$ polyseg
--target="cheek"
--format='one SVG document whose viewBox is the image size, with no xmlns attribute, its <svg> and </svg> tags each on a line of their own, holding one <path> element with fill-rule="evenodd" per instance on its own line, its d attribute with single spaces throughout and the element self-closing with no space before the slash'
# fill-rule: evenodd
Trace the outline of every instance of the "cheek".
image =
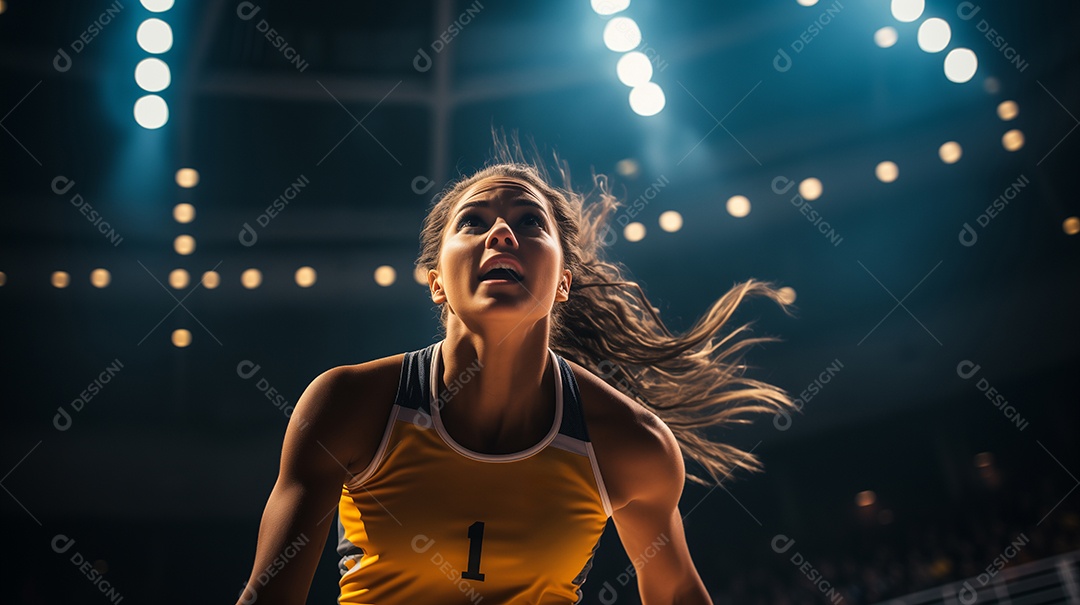
<svg viewBox="0 0 1080 605">
<path fill-rule="evenodd" d="M 451 280 L 459 279 L 468 273 L 468 267 L 471 258 L 474 253 L 473 249 L 463 243 L 452 238 L 448 238 L 443 244 L 440 252 L 439 261 L 439 265 L 446 280 Z"/>
</svg>

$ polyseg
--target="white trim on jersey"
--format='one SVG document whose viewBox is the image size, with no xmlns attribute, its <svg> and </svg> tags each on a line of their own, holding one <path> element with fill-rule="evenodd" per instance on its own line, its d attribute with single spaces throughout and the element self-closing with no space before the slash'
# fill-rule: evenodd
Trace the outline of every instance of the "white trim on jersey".
<svg viewBox="0 0 1080 605">
<path fill-rule="evenodd" d="M 563 383 L 561 370 L 555 352 L 548 349 L 555 383 L 555 411 L 553 424 L 547 434 L 541 441 L 522 451 L 508 454 L 486 454 L 473 451 L 457 443 L 447 432 L 442 422 L 438 402 L 439 369 L 440 353 L 442 342 L 438 342 L 432 354 L 430 374 L 430 402 L 435 428 L 447 446 L 465 457 L 485 462 L 512 462 L 528 458 L 543 450 L 559 433 L 563 412 Z"/>
</svg>

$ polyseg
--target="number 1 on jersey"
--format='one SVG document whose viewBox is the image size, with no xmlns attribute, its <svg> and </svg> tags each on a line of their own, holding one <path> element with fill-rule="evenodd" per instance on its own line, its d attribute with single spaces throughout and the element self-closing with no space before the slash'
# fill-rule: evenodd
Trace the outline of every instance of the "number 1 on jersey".
<svg viewBox="0 0 1080 605">
<path fill-rule="evenodd" d="M 484 533 L 484 522 L 477 521 L 468 528 L 468 537 L 470 541 L 469 557 L 468 562 L 468 569 L 461 574 L 462 578 L 473 580 L 484 581 L 485 575 L 480 572 L 480 563 L 483 537 Z"/>
</svg>

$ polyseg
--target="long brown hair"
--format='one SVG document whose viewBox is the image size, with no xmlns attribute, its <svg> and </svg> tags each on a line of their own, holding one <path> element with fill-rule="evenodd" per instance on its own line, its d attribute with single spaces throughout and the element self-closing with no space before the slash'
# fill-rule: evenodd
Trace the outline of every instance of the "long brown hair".
<svg viewBox="0 0 1080 605">
<path fill-rule="evenodd" d="M 611 232 L 607 222 L 620 205 L 604 176 L 593 174 L 594 190 L 584 194 L 573 189 L 567 164 L 555 158 L 559 181 L 554 181 L 534 144 L 527 155 L 518 140 L 495 132 L 495 154 L 488 166 L 455 182 L 437 196 L 424 222 L 418 266 L 424 270 L 437 268 L 443 230 L 454 205 L 471 185 L 485 178 L 498 176 L 524 180 L 547 197 L 556 219 L 565 265 L 573 277 L 568 301 L 553 305 L 549 347 L 562 356 L 577 362 L 632 399 L 647 407 L 668 425 L 679 442 L 683 455 L 700 465 L 713 481 L 719 482 L 737 468 L 756 472 L 763 468 L 755 454 L 708 438 L 711 430 L 752 422 L 747 416 L 759 413 L 779 413 L 798 409 L 782 388 L 744 376 L 743 353 L 753 345 L 780 340 L 774 337 L 736 337 L 749 331 L 753 322 L 725 331 L 729 321 L 743 300 L 756 296 L 770 298 L 791 316 L 792 303 L 771 283 L 752 279 L 734 285 L 686 333 L 671 334 L 638 284 L 624 279 L 624 269 L 602 257 L 606 238 Z M 691 471 L 688 478 L 705 485 L 709 481 Z M 441 318 L 444 327 L 448 309 L 443 305 Z"/>
</svg>

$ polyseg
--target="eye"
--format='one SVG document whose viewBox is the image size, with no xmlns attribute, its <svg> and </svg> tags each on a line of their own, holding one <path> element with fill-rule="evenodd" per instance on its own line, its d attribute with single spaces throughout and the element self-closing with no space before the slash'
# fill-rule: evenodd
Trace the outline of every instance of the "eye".
<svg viewBox="0 0 1080 605">
<path fill-rule="evenodd" d="M 466 227 L 476 227 L 482 224 L 480 217 L 474 213 L 467 213 L 460 218 L 457 223 L 457 229 L 459 230 Z"/>
<path fill-rule="evenodd" d="M 546 226 L 543 218 L 537 214 L 529 212 L 522 216 L 521 223 L 524 225 L 529 225 L 538 227 L 542 229 Z"/>
</svg>

